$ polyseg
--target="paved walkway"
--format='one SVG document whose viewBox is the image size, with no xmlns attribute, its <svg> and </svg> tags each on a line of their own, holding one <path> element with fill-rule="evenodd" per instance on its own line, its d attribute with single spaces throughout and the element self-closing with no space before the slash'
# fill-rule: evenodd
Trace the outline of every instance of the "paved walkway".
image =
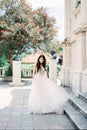
<svg viewBox="0 0 87 130">
<path fill-rule="evenodd" d="M 75 128 L 68 118 L 67 119 L 66 115 L 49 114 L 43 115 L 29 114 L 28 107 L 28 102 L 30 90 L 30 86 L 25 86 L 27 85 L 20 87 L 15 87 L 17 86 L 12 87 L 8 85 L 0 84 L 0 130 L 48 130 L 46 129 L 53 130 L 61 130 L 65 129 L 67 130 L 71 129 L 75 129 Z"/>
</svg>

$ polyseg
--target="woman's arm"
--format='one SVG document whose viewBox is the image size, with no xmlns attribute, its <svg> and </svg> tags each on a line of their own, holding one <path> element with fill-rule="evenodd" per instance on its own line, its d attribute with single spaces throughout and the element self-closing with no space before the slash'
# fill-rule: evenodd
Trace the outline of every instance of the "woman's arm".
<svg viewBox="0 0 87 130">
<path fill-rule="evenodd" d="M 33 70 L 33 79 L 35 77 L 36 69 L 36 65 L 35 63 Z"/>
</svg>

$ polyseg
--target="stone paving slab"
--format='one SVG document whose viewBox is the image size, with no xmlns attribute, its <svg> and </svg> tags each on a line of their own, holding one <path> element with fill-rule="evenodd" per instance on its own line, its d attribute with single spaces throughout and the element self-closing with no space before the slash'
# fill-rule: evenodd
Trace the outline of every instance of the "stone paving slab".
<svg viewBox="0 0 87 130">
<path fill-rule="evenodd" d="M 9 87 L 9 86 L 5 84 L 5 87 L 0 85 L 0 130 L 58 130 L 62 129 L 61 130 L 65 129 L 66 130 L 71 129 L 76 129 L 68 118 L 63 114 L 64 115 L 52 114 L 45 114 L 41 115 L 37 114 L 29 114 L 28 107 L 28 103 L 30 90 L 30 86 L 18 87 Z M 2 97 L 3 101 L 1 99 Z"/>
</svg>

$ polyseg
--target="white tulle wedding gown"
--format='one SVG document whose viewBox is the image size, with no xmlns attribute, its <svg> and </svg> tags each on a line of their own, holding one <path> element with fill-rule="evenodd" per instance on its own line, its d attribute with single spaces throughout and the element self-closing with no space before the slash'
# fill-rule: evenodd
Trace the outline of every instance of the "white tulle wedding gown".
<svg viewBox="0 0 87 130">
<path fill-rule="evenodd" d="M 64 106 L 66 102 L 68 99 L 68 94 L 62 89 L 61 91 L 61 87 L 58 86 L 53 83 L 47 76 L 47 75 L 46 71 L 40 70 L 42 71 L 40 71 L 36 74 L 34 79 L 33 80 L 30 93 L 29 98 L 28 107 L 29 105 L 29 112 L 32 113 L 42 114 L 55 112 L 61 114 L 63 113 Z"/>
</svg>

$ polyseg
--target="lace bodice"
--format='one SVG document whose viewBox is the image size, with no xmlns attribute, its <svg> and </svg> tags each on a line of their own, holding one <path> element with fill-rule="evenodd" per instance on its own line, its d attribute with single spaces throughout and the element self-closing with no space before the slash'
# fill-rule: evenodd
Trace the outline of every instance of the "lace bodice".
<svg viewBox="0 0 87 130">
<path fill-rule="evenodd" d="M 44 67 L 40 67 L 42 68 L 37 72 L 36 70 L 36 76 L 38 74 L 43 75 L 47 75 L 46 70 L 45 71 Z"/>
</svg>

